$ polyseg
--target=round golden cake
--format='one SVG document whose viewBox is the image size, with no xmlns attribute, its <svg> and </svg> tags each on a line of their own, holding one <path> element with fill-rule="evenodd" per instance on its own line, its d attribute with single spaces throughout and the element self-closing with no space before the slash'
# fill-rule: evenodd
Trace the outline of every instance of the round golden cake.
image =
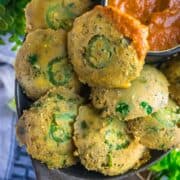
<svg viewBox="0 0 180 180">
<path fill-rule="evenodd" d="M 43 97 L 34 103 L 32 105 L 30 109 L 23 112 L 23 114 L 17 123 L 16 130 L 17 137 L 21 145 L 25 145 L 29 154 L 35 159 L 47 164 L 48 168 L 61 168 L 68 167 L 77 163 L 77 158 L 72 155 L 75 149 L 72 139 L 73 129 L 73 124 L 77 115 L 79 106 L 82 102 L 82 99 L 69 90 L 61 88 L 57 88 L 50 91 Z"/>
<path fill-rule="evenodd" d="M 57 30 L 57 31 L 49 29 L 44 30 L 39 29 L 27 35 L 25 41 L 22 46 L 18 52 L 16 59 L 15 65 L 16 77 L 21 86 L 24 90 L 27 96 L 33 99 L 37 99 L 41 96 L 45 94 L 50 88 L 55 87 L 66 87 L 78 91 L 80 85 L 78 80 L 74 73 L 71 65 L 68 61 L 66 45 L 67 35 L 65 31 L 61 30 Z"/>
<path fill-rule="evenodd" d="M 74 22 L 72 30 L 68 34 L 68 51 L 70 58 L 75 70 L 78 75 L 80 81 L 94 87 L 94 86 L 108 88 L 127 88 L 131 85 L 131 81 L 138 77 L 141 71 L 144 64 L 144 60 L 148 47 L 147 39 L 148 33 L 148 29 L 138 21 L 130 16 L 119 11 L 111 7 L 96 6 L 94 9 L 88 12 L 77 18 Z"/>
<path fill-rule="evenodd" d="M 117 116 L 121 120 L 133 120 L 134 118 L 147 116 L 152 113 L 157 111 L 162 108 L 163 108 L 167 105 L 169 96 L 168 86 L 168 82 L 165 76 L 158 70 L 152 66 L 149 65 L 145 65 L 140 75 L 137 79 L 133 81 L 131 87 L 127 89 L 113 89 L 97 88 L 93 88 L 91 94 L 92 103 L 94 107 L 102 111 L 102 117 L 111 116 Z"/>
<path fill-rule="evenodd" d="M 40 28 L 41 29 L 45 29 L 50 28 L 55 30 L 60 29 L 62 29 L 67 31 L 72 28 L 72 24 L 75 18 L 80 15 L 87 11 L 90 7 L 91 8 L 94 3 L 90 0 L 31 0 L 31 1 L 27 6 L 25 10 L 26 20 L 26 31 L 29 32 L 33 31 Z"/>
<path fill-rule="evenodd" d="M 74 126 L 74 137 L 73 135 L 74 142 L 77 148 L 75 155 L 79 156 L 81 162 L 88 170 L 92 170 L 103 173 L 102 174 L 111 176 L 120 174 L 124 173 L 130 169 L 135 168 L 148 160 L 149 154 L 147 150 L 144 146 L 140 144 L 134 139 L 126 132 L 126 126 L 124 122 L 120 121 L 116 118 L 106 118 L 104 119 L 100 117 L 97 111 L 90 106 L 80 106 L 79 113 L 76 119 Z"/>
</svg>

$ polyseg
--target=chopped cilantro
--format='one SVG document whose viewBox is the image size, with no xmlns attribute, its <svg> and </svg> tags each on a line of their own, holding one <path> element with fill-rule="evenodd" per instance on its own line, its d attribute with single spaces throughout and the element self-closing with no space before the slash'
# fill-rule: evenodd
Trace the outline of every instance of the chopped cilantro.
<svg viewBox="0 0 180 180">
<path fill-rule="evenodd" d="M 34 55 L 29 55 L 28 58 L 28 60 L 31 65 L 35 65 L 37 62 L 38 58 L 37 54 L 32 54 Z"/>
<path fill-rule="evenodd" d="M 56 96 L 58 100 L 64 100 L 64 97 L 62 95 L 58 94 Z"/>
<path fill-rule="evenodd" d="M 66 112 L 64 113 L 55 113 L 54 112 L 53 117 L 55 121 L 59 120 L 66 121 L 74 121 L 75 117 L 75 114 L 70 112 Z"/>
<path fill-rule="evenodd" d="M 112 155 L 113 154 L 109 153 L 107 155 L 107 162 L 108 160 L 107 165 L 108 167 L 112 167 Z"/>
<path fill-rule="evenodd" d="M 140 105 L 148 115 L 152 113 L 153 109 L 147 102 L 143 101 L 140 103 Z"/>
<path fill-rule="evenodd" d="M 123 118 L 127 116 L 130 111 L 129 109 L 129 105 L 125 103 L 118 103 L 116 107 L 116 112 L 119 112 Z"/>
<path fill-rule="evenodd" d="M 130 142 L 129 141 L 125 141 L 125 142 L 121 144 L 117 144 L 116 146 L 116 150 L 124 149 L 125 148 L 129 146 Z"/>
</svg>

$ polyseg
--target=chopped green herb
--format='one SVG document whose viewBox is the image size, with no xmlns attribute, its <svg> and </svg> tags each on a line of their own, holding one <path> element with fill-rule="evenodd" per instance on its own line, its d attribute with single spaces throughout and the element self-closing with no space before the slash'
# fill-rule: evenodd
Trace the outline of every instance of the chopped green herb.
<svg viewBox="0 0 180 180">
<path fill-rule="evenodd" d="M 152 113 L 153 109 L 147 102 L 144 101 L 140 103 L 140 105 L 148 115 Z"/>
<path fill-rule="evenodd" d="M 24 9 L 26 5 L 30 0 L 17 0 L 19 1 L 11 0 L 0 0 L 0 36 L 3 36 L 7 34 L 10 34 L 9 42 L 13 42 L 14 45 L 13 46 L 11 50 L 17 50 L 17 49 L 22 43 L 22 37 L 24 36 L 25 32 L 25 22 Z M 0 44 L 5 44 L 5 43 L 0 37 Z"/>
<path fill-rule="evenodd" d="M 60 120 L 65 121 L 74 121 L 74 120 L 76 116 L 74 113 L 69 112 L 67 113 L 55 113 L 53 116 L 54 120 L 56 121 Z"/>
<path fill-rule="evenodd" d="M 121 144 L 117 144 L 116 146 L 116 150 L 124 149 L 125 148 L 129 146 L 130 142 L 129 141 L 125 141 L 125 142 Z"/>
<path fill-rule="evenodd" d="M 121 114 L 122 118 L 125 118 L 128 114 L 130 112 L 129 107 L 129 105 L 125 103 L 118 103 L 116 107 L 116 112 L 119 112 Z"/>
<path fill-rule="evenodd" d="M 107 155 L 107 165 L 108 167 L 112 167 L 112 155 L 113 154 L 109 153 Z"/>
<path fill-rule="evenodd" d="M 83 129 L 87 129 L 88 127 L 87 123 L 85 122 L 87 121 L 82 121 L 81 124 L 81 128 Z"/>
<path fill-rule="evenodd" d="M 28 58 L 28 60 L 31 65 L 35 65 L 37 63 L 38 59 L 38 58 L 37 54 L 32 54 L 34 55 L 29 55 Z"/>
<path fill-rule="evenodd" d="M 62 95 L 58 94 L 56 96 L 58 100 L 64 100 L 64 97 Z"/>
<path fill-rule="evenodd" d="M 123 133 L 119 131 L 115 132 L 117 131 L 111 130 L 107 130 L 105 133 L 105 139 L 104 143 L 108 145 L 110 151 L 113 150 L 119 150 L 125 148 L 129 145 L 129 141 L 125 139 L 127 138 L 125 137 L 123 137 Z M 112 139 L 116 139 L 117 141 L 121 138 L 125 138 L 122 140 L 125 141 L 120 144 L 116 144 L 112 142 Z"/>
<path fill-rule="evenodd" d="M 50 126 L 49 135 L 55 142 L 59 143 L 63 143 L 69 141 L 71 138 L 71 134 L 67 132 L 66 131 L 66 130 L 61 127 L 60 127 L 53 122 L 52 122 Z"/>
</svg>

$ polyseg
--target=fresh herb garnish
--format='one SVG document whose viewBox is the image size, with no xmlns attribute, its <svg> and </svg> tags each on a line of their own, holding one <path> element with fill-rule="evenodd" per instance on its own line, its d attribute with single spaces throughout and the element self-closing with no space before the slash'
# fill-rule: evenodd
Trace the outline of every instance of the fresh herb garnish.
<svg viewBox="0 0 180 180">
<path fill-rule="evenodd" d="M 129 144 L 129 142 L 130 141 L 126 140 L 126 138 L 121 131 L 107 130 L 105 133 L 105 139 L 104 143 L 108 146 L 109 150 L 110 151 L 114 150 L 118 150 L 126 148 Z M 113 143 L 112 140 L 113 139 L 114 139 L 116 143 L 119 139 L 122 139 L 123 137 L 123 142 L 118 144 Z"/>
<path fill-rule="evenodd" d="M 140 103 L 140 105 L 148 115 L 152 113 L 153 109 L 147 102 L 143 101 Z"/>
<path fill-rule="evenodd" d="M 24 36 L 25 32 L 25 22 L 24 9 L 26 5 L 30 0 L 20 0 L 16 1 L 12 0 L 0 0 L 0 35 L 3 35 L 1 36 L 8 34 L 8 33 L 11 34 L 10 39 L 9 37 L 9 42 L 12 42 L 16 44 L 12 47 L 12 50 L 16 50 L 22 43 L 22 37 Z M 0 43 L 1 45 L 5 44 L 5 43 L 1 37 L 0 38 Z"/>
<path fill-rule="evenodd" d="M 125 148 L 129 146 L 130 142 L 129 141 L 125 141 L 125 142 L 121 144 L 117 144 L 116 146 L 116 150 L 124 149 Z"/>
<path fill-rule="evenodd" d="M 29 55 L 28 57 L 28 61 L 31 65 L 35 65 L 37 63 L 38 59 L 38 58 L 37 54 L 32 54 L 34 55 Z"/>
<path fill-rule="evenodd" d="M 113 154 L 109 153 L 107 155 L 107 165 L 108 167 L 112 167 L 112 155 Z"/>
<path fill-rule="evenodd" d="M 125 103 L 118 103 L 116 107 L 116 112 L 119 112 L 121 114 L 122 118 L 125 118 L 128 114 L 130 112 L 129 105 Z"/>
<path fill-rule="evenodd" d="M 173 150 L 165 157 L 157 163 L 149 168 L 150 171 L 154 172 L 155 175 L 154 175 L 153 179 L 167 179 L 178 180 L 180 177 L 180 151 L 178 149 L 174 149 L 176 150 Z"/>
<path fill-rule="evenodd" d="M 63 113 L 59 112 L 61 113 L 54 113 L 53 117 L 55 121 L 61 120 L 64 121 L 74 121 L 74 120 L 76 116 L 74 113 L 68 112 Z"/>
<path fill-rule="evenodd" d="M 56 96 L 58 100 L 64 100 L 64 97 L 62 95 L 58 94 Z"/>
<path fill-rule="evenodd" d="M 71 138 L 71 134 L 61 127 L 56 124 L 52 121 L 51 125 L 50 126 L 49 134 L 50 138 L 52 138 L 55 142 L 59 143 L 63 143 L 70 140 Z"/>
</svg>

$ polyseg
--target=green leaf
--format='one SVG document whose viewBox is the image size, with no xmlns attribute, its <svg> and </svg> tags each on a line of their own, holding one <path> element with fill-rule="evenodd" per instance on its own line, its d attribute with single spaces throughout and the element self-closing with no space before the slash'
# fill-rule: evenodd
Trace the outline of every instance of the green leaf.
<svg viewBox="0 0 180 180">
<path fill-rule="evenodd" d="M 3 39 L 1 37 L 0 39 L 0 45 L 5 45 L 5 43 Z"/>
<path fill-rule="evenodd" d="M 0 31 L 6 31 L 8 29 L 8 25 L 4 19 L 0 17 Z"/>
<path fill-rule="evenodd" d="M 10 14 L 6 14 L 6 16 L 4 16 L 6 23 L 10 26 L 14 23 L 14 19 L 13 18 Z"/>
<path fill-rule="evenodd" d="M 5 5 L 6 5 L 12 0 L 0 0 L 0 4 Z"/>
<path fill-rule="evenodd" d="M 5 7 L 1 4 L 0 5 L 0 16 L 3 16 L 4 15 L 6 10 L 5 11 Z"/>
<path fill-rule="evenodd" d="M 125 103 L 118 103 L 116 107 L 116 112 L 119 112 L 123 118 L 127 116 L 130 110 L 129 109 L 129 105 Z"/>
<path fill-rule="evenodd" d="M 178 150 L 172 150 L 169 154 L 157 163 L 155 165 L 151 166 L 149 170 L 154 172 L 156 173 L 154 179 L 164 179 L 166 176 L 168 179 L 169 180 L 175 180 L 180 179 L 180 151 Z"/>
<path fill-rule="evenodd" d="M 11 49 L 12 51 L 16 51 L 17 50 L 19 46 L 18 45 L 14 45 Z"/>
</svg>

